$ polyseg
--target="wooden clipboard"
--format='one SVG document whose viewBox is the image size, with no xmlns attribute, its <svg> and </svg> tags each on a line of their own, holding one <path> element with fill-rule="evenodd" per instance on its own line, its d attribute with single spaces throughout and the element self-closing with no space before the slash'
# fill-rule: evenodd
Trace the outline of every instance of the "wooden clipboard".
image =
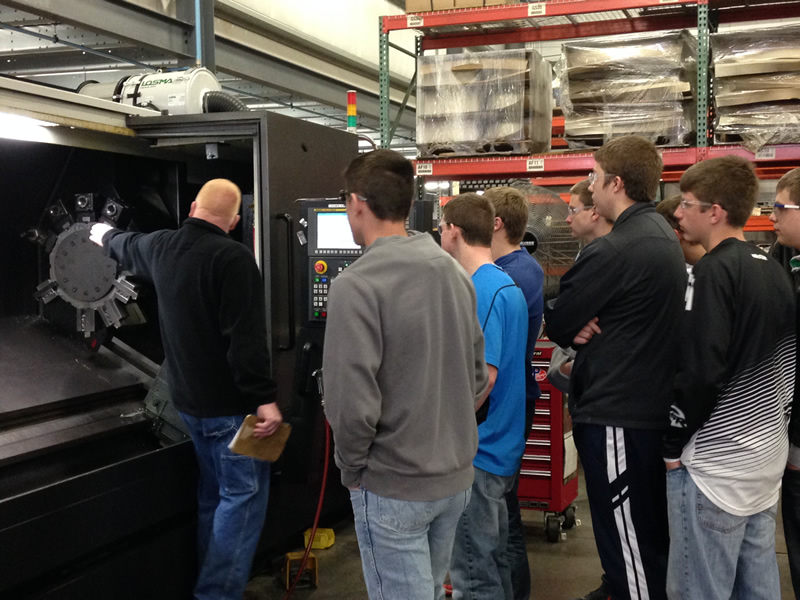
<svg viewBox="0 0 800 600">
<path fill-rule="evenodd" d="M 286 444 L 291 432 L 291 425 L 283 422 L 273 435 L 263 438 L 257 438 L 253 436 L 255 425 L 260 421 L 256 415 L 247 415 L 235 436 L 228 446 L 231 451 L 238 454 L 253 457 L 264 461 L 275 462 L 280 456 Z"/>
</svg>

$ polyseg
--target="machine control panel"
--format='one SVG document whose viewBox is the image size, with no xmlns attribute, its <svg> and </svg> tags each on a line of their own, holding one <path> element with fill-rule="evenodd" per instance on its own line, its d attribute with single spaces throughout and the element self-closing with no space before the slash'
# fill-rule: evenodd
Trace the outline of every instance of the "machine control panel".
<svg viewBox="0 0 800 600">
<path fill-rule="evenodd" d="M 308 286 L 308 320 L 313 321 L 325 321 L 327 317 L 328 293 L 333 280 L 361 255 L 363 249 L 353 239 L 348 220 L 345 205 L 338 200 L 305 200 L 303 215 L 307 225 L 308 259 L 306 271 Z"/>
<path fill-rule="evenodd" d="M 309 268 L 311 280 L 309 284 L 311 292 L 310 305 L 310 318 L 316 320 L 323 320 L 327 318 L 327 308 L 328 292 L 331 282 L 346 268 L 352 263 L 354 259 L 327 259 L 323 261 L 312 259 L 309 262 L 314 264 L 310 270 Z M 320 262 L 325 262 L 324 271 L 317 270 Z"/>
</svg>

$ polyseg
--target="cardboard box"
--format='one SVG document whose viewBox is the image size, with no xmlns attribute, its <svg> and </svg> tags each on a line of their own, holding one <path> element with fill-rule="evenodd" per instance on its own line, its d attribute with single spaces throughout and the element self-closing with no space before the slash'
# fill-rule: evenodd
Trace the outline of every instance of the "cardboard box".
<svg viewBox="0 0 800 600">
<path fill-rule="evenodd" d="M 521 0 L 406 0 L 405 9 L 405 13 L 417 13 L 430 11 L 445 10 L 456 8 L 476 7 L 489 6 L 512 4 L 517 4 Z"/>
<path fill-rule="evenodd" d="M 405 5 L 405 13 L 413 13 L 431 11 L 432 9 L 431 0 L 406 0 Z"/>
</svg>

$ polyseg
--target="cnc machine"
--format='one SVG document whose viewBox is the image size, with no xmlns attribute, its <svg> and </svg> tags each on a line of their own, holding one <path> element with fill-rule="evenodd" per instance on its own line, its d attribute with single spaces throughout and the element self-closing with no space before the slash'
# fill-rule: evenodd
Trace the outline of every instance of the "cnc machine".
<svg viewBox="0 0 800 600">
<path fill-rule="evenodd" d="M 335 204 L 344 169 L 357 153 L 357 136 L 275 114 L 243 112 L 171 117 L 132 117 L 126 124 L 131 136 L 56 127 L 45 141 L 0 140 L 0 213 L 0 477 L 0 598 L 145 598 L 149 600 L 189 598 L 194 576 L 195 463 L 192 447 L 171 405 L 164 375 L 154 292 L 87 245 L 90 222 L 105 219 L 127 229 L 145 232 L 179 226 L 202 183 L 217 176 L 233 180 L 244 192 L 242 225 L 231 235 L 252 249 L 263 274 L 273 372 L 279 386 L 279 403 L 294 431 L 282 458 L 274 465 L 268 515 L 256 563 L 299 542 L 301 532 L 311 524 L 322 474 L 324 441 L 323 417 L 312 373 L 321 365 L 323 294 L 315 277 L 330 278 L 351 254 L 322 255 L 324 230 L 308 211 L 321 202 L 297 202 L 301 198 L 331 198 Z M 347 512 L 347 497 L 336 472 L 329 477 L 326 512 Z M 327 275 L 314 270 L 319 260 L 328 263 Z M 300 233 L 315 244 L 302 244 Z"/>
</svg>

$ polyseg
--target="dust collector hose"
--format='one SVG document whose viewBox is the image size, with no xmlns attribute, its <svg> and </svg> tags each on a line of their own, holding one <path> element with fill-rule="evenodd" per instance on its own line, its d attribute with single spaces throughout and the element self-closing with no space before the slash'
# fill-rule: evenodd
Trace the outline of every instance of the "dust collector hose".
<svg viewBox="0 0 800 600">
<path fill-rule="evenodd" d="M 249 111 L 248 106 L 235 97 L 224 92 L 214 91 L 206 93 L 203 98 L 203 108 L 205 113 L 226 112 Z"/>
</svg>

